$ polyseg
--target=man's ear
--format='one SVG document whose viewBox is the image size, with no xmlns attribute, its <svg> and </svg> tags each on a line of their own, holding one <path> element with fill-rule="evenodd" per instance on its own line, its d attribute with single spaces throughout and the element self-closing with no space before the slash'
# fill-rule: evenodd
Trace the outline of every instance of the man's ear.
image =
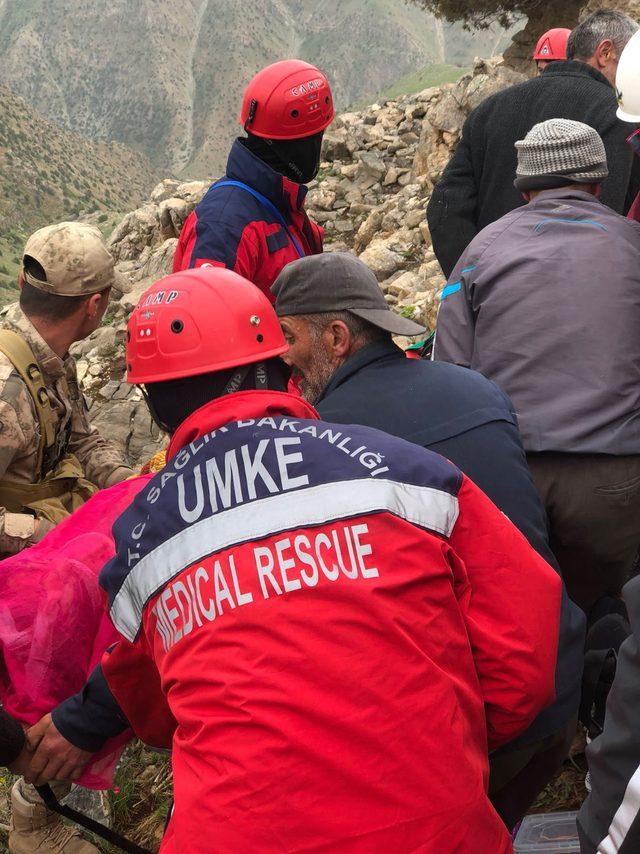
<svg viewBox="0 0 640 854">
<path fill-rule="evenodd" d="M 525 191 L 521 193 L 521 194 L 523 198 L 526 202 L 530 202 L 531 200 L 531 195 L 530 191 Z"/>
<path fill-rule="evenodd" d="M 353 337 L 347 325 L 342 320 L 333 320 L 325 330 L 332 353 L 335 357 L 344 358 L 350 354 L 353 343 Z"/>
<path fill-rule="evenodd" d="M 103 295 L 102 293 L 96 293 L 88 297 L 85 304 L 85 308 L 86 316 L 91 319 L 95 319 L 102 307 Z"/>
<path fill-rule="evenodd" d="M 605 68 L 611 60 L 616 58 L 616 53 L 614 45 L 611 39 L 604 39 L 597 47 L 594 56 L 598 68 Z"/>
<path fill-rule="evenodd" d="M 85 304 L 85 314 L 87 318 L 94 320 L 99 315 L 104 313 L 108 304 L 110 296 L 111 288 L 107 288 L 106 290 L 93 294 L 88 298 Z"/>
</svg>

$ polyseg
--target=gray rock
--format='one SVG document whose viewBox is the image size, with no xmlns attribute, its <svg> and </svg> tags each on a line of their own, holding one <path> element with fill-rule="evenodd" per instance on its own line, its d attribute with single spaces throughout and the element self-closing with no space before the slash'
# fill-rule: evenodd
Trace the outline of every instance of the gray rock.
<svg viewBox="0 0 640 854">
<path fill-rule="evenodd" d="M 387 171 L 383 181 L 383 186 L 386 187 L 390 186 L 396 183 L 398 179 L 399 175 L 398 170 L 392 165 Z"/>
<path fill-rule="evenodd" d="M 180 183 L 179 181 L 172 179 L 166 179 L 157 184 L 150 195 L 150 202 L 159 203 L 173 196 Z"/>
<path fill-rule="evenodd" d="M 365 221 L 361 224 L 355 237 L 354 246 L 356 252 L 362 252 L 369 244 L 379 229 L 381 225 L 383 217 L 383 211 L 375 209 L 371 212 Z"/>
<path fill-rule="evenodd" d="M 466 116 L 458 103 L 449 91 L 435 106 L 428 110 L 427 117 L 432 126 L 440 130 L 451 132 L 460 132 Z"/>
<path fill-rule="evenodd" d="M 404 221 L 405 225 L 409 228 L 415 228 L 419 226 L 421 222 L 425 221 L 426 217 L 426 211 L 422 210 L 415 210 L 417 211 L 412 211 L 407 214 Z"/>
<path fill-rule="evenodd" d="M 359 153 L 358 157 L 366 173 L 377 181 L 381 179 L 385 174 L 387 169 L 383 160 L 380 156 L 369 151 Z"/>
<path fill-rule="evenodd" d="M 328 189 L 323 188 L 320 184 L 320 189 L 315 190 L 309 194 L 309 204 L 316 208 L 326 211 L 331 210 L 336 200 L 336 193 Z"/>
<path fill-rule="evenodd" d="M 361 260 L 373 271 L 379 281 L 383 281 L 386 279 L 402 265 L 403 260 L 402 256 L 388 248 L 386 244 L 381 241 L 374 241 L 364 250 L 360 256 Z"/>
<path fill-rule="evenodd" d="M 158 214 L 161 232 L 163 238 L 179 237 L 184 222 L 194 206 L 182 198 L 172 197 L 161 202 L 158 209 Z"/>
<path fill-rule="evenodd" d="M 357 147 L 356 142 L 348 135 L 346 130 L 342 129 L 331 130 L 326 132 L 323 141 L 322 155 L 327 160 L 332 161 L 340 159 L 343 160 L 350 160 Z"/>
</svg>

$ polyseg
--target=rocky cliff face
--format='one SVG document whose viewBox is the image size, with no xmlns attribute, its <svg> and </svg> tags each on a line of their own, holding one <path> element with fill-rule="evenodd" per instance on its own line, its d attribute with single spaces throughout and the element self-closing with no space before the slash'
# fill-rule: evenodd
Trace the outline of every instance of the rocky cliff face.
<svg viewBox="0 0 640 854">
<path fill-rule="evenodd" d="M 460 82 L 339 116 L 326 137 L 321 173 L 311 187 L 308 199 L 309 214 L 326 228 L 326 251 L 353 250 L 372 268 L 390 305 L 399 312 L 434 327 L 438 297 L 444 281 L 433 251 L 424 212 L 433 186 L 458 140 L 464 118 L 484 97 L 525 78 L 491 60 L 477 63 L 474 71 Z M 170 271 L 174 248 L 185 218 L 207 189 L 209 182 L 180 183 L 167 179 L 156 187 L 147 203 L 124 218 L 109 239 L 117 262 L 119 286 L 107 316 L 107 323 L 76 348 L 80 381 L 89 399 L 92 420 L 106 434 L 120 443 L 129 461 L 139 464 L 157 451 L 165 441 L 151 421 L 139 391 L 124 382 L 124 343 L 126 319 L 143 291 L 158 278 Z"/>
</svg>

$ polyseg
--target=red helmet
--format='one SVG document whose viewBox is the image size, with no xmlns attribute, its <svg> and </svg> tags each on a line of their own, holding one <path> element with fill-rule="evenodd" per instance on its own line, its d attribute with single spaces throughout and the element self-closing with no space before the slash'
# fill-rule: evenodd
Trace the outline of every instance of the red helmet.
<svg viewBox="0 0 640 854">
<path fill-rule="evenodd" d="M 284 353 L 288 348 L 275 313 L 267 297 L 254 285 L 239 275 L 224 268 L 202 267 L 172 274 L 158 281 L 142 295 L 128 322 L 126 347 L 127 379 L 129 383 L 138 384 L 158 382 L 212 372 L 266 360 Z"/>
<path fill-rule="evenodd" d="M 571 33 L 571 29 L 561 28 L 555 28 L 550 30 L 541 36 L 538 42 L 533 56 L 533 60 L 555 61 L 567 59 L 567 42 Z"/>
<path fill-rule="evenodd" d="M 286 60 L 269 65 L 254 76 L 245 90 L 239 120 L 246 131 L 263 138 L 288 140 L 304 138 L 324 131 L 333 122 L 334 110 L 331 90 L 326 76 L 314 66 L 301 60 Z"/>
</svg>

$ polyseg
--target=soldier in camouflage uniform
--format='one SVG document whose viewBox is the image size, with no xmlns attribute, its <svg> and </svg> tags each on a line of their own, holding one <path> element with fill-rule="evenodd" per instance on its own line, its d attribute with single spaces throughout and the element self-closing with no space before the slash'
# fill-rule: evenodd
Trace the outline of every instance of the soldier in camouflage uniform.
<svg viewBox="0 0 640 854">
<path fill-rule="evenodd" d="M 0 556 L 13 554 L 41 539 L 56 523 L 75 510 L 99 488 L 108 487 L 134 474 L 123 462 L 121 452 L 89 425 L 85 403 L 78 385 L 75 363 L 68 351 L 72 343 L 84 339 L 98 327 L 106 310 L 114 277 L 114 262 L 98 229 L 83 223 L 63 223 L 38 230 L 28 241 L 23 254 L 19 307 L 13 308 L 0 327 Z M 9 850 L 14 854 L 36 851 L 45 854 L 97 854 L 97 849 L 45 807 L 35 789 L 20 779 L 12 789 L 12 815 Z M 58 798 L 68 793 L 70 785 L 55 783 Z"/>
<path fill-rule="evenodd" d="M 12 554 L 42 538 L 55 524 L 83 503 L 98 488 L 107 487 L 133 474 L 123 462 L 121 452 L 89 425 L 85 403 L 78 385 L 75 362 L 67 352 L 72 342 L 84 339 L 99 326 L 107 306 L 114 275 L 114 263 L 97 228 L 81 223 L 63 223 L 38 230 L 25 245 L 21 276 L 20 307 L 11 311 L 0 332 L 0 554 Z M 25 362 L 31 362 L 25 377 Z"/>
</svg>

